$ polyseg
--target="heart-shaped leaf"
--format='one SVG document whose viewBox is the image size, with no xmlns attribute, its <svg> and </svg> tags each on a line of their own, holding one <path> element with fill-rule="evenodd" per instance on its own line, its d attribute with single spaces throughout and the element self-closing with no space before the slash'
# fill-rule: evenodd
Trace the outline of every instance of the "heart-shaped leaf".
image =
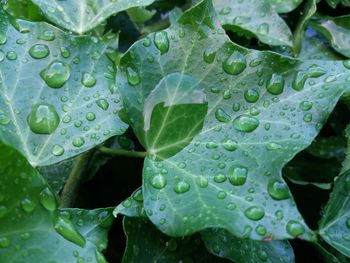
<svg viewBox="0 0 350 263">
<path fill-rule="evenodd" d="M 34 166 L 41 166 L 53 164 L 83 152 L 103 142 L 111 136 L 122 134 L 128 126 L 117 117 L 121 106 L 118 90 L 115 86 L 115 73 L 114 62 L 110 60 L 106 54 L 113 52 L 109 47 L 113 40 L 114 36 L 106 37 L 101 40 L 89 37 L 75 37 L 45 23 L 36 23 L 21 21 L 15 27 L 10 24 L 8 16 L 0 9 L 0 139 L 20 151 L 29 161 Z"/>
<path fill-rule="evenodd" d="M 185 148 L 167 159 L 157 156 L 145 159 L 143 175 L 144 207 L 150 219 L 165 233 L 172 236 L 183 236 L 211 227 L 224 228 L 235 236 L 256 239 L 280 239 L 298 237 L 312 241 L 314 236 L 305 224 L 281 175 L 281 169 L 295 154 L 309 145 L 316 136 L 344 90 L 350 75 L 348 62 L 299 61 L 273 53 L 248 50 L 233 44 L 217 25 L 212 7 L 207 0 L 189 10 L 168 30 L 152 34 L 145 40 L 137 42 L 122 58 L 117 78 L 127 112 L 134 130 L 139 137 L 143 132 L 143 119 L 146 100 L 163 79 L 172 74 L 187 76 L 203 88 L 208 104 L 208 111 L 204 121 L 200 117 L 195 121 L 185 121 L 193 112 L 184 110 L 175 120 L 178 124 L 175 129 L 163 129 L 160 136 L 165 137 L 191 127 L 195 128 L 203 123 L 203 127 Z M 167 119 L 165 108 L 163 116 L 158 112 L 152 113 L 154 130 L 167 126 L 175 118 Z M 255 231 L 260 225 L 266 228 L 265 234 L 261 235 Z M 172 84 L 178 87 L 182 81 Z M 176 147 L 173 141 L 169 147 Z M 152 150 L 157 149 L 155 144 Z"/>
</svg>

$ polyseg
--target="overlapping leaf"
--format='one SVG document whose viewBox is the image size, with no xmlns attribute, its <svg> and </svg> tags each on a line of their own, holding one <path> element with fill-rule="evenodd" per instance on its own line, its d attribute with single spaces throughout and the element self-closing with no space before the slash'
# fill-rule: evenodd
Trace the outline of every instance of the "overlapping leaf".
<svg viewBox="0 0 350 263">
<path fill-rule="evenodd" d="M 7 15 L 0 9 L 0 139 L 23 153 L 33 166 L 41 166 L 56 163 L 85 151 L 104 141 L 110 137 L 124 132 L 127 126 L 117 117 L 121 106 L 118 90 L 115 86 L 115 73 L 114 62 L 109 59 L 107 54 L 114 51 L 109 48 L 114 36 L 100 40 L 88 37 L 75 37 L 67 34 L 54 27 L 44 23 L 18 22 L 17 29 L 10 24 Z"/>
<path fill-rule="evenodd" d="M 81 34 L 93 29 L 113 14 L 126 10 L 133 7 L 144 6 L 151 4 L 155 0 L 99 0 L 95 1 L 83 0 L 62 1 L 58 0 L 31 0 L 40 7 L 45 16 L 46 16 L 54 23 L 68 30 Z"/>
<path fill-rule="evenodd" d="M 295 1 L 289 0 L 285 1 L 257 0 L 246 0 L 242 1 L 234 0 L 213 0 L 214 6 L 219 15 L 220 21 L 224 27 L 230 30 L 257 37 L 263 43 L 273 46 L 286 46 L 293 47 L 292 38 L 292 34 L 288 26 L 278 14 L 279 13 L 289 12 L 296 8 L 302 1 Z"/>
<path fill-rule="evenodd" d="M 335 186 L 328 204 L 320 224 L 320 228 L 319 232 L 322 237 L 325 241 L 336 249 L 340 252 L 350 258 L 350 174 L 348 170 L 346 172 L 340 175 L 335 182 Z"/>
<path fill-rule="evenodd" d="M 0 148 L 1 153 L 0 157 L 0 258 L 2 262 L 24 263 L 29 262 L 72 262 L 78 261 L 106 262 L 101 252 L 106 248 L 107 240 L 107 233 L 113 219 L 110 209 L 91 210 L 69 209 L 58 210 L 55 195 L 37 171 L 29 165 L 25 158 L 15 151 L 1 143 Z"/>
<path fill-rule="evenodd" d="M 278 55 L 274 53 L 246 50 L 232 43 L 216 25 L 210 4 L 205 1 L 192 8 L 170 29 L 150 35 L 147 39 L 136 43 L 122 59 L 117 81 L 133 128 L 152 156 L 145 160 L 143 176 L 144 205 L 149 217 L 164 233 L 174 236 L 187 235 L 209 227 L 224 228 L 236 236 L 257 239 L 273 238 L 278 239 L 296 237 L 311 240 L 313 236 L 298 212 L 287 186 L 281 177 L 281 168 L 298 152 L 309 145 L 317 134 L 348 84 L 347 79 L 350 75 L 348 62 L 307 61 L 303 62 Z M 186 93 L 178 94 L 185 79 L 191 79 L 192 84 L 187 87 L 190 93 L 197 87 L 202 92 L 197 93 L 208 102 L 208 111 L 204 120 L 199 117 L 195 122 L 186 120 L 193 110 L 185 111 L 175 118 L 176 108 L 159 101 L 150 119 L 157 136 L 149 137 L 153 147 L 149 148 L 144 139 L 144 113 L 150 111 L 145 102 L 166 78 L 175 74 L 180 74 L 179 81 L 166 86 L 165 90 L 172 90 L 164 101 L 173 101 L 179 97 L 186 97 Z M 158 144 L 160 138 L 167 138 L 184 131 L 183 138 L 178 143 L 182 145 L 185 140 L 188 144 L 184 149 L 172 156 L 176 142 L 168 146 L 164 140 Z M 157 157 L 157 152 L 164 149 L 164 145 L 171 157 L 162 160 L 162 155 Z M 267 230 L 261 235 L 255 231 L 262 226 Z M 190 131 L 198 130 L 203 125 L 202 129 L 194 137 Z M 170 125 L 175 125 L 172 129 L 164 129 Z"/>
</svg>

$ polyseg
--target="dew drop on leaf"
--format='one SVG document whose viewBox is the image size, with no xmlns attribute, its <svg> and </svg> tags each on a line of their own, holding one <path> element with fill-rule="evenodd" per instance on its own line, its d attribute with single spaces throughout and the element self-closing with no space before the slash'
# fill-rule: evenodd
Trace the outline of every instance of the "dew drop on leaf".
<svg viewBox="0 0 350 263">
<path fill-rule="evenodd" d="M 269 25 L 266 23 L 261 23 L 263 24 L 259 25 L 258 29 L 258 33 L 262 35 L 267 35 L 269 32 Z"/>
<path fill-rule="evenodd" d="M 237 130 L 243 132 L 253 132 L 259 125 L 259 121 L 257 118 L 247 115 L 240 115 L 242 116 L 238 116 L 233 122 L 233 127 Z"/>
<path fill-rule="evenodd" d="M 228 178 L 231 184 L 235 186 L 237 186 L 244 185 L 247 179 L 248 171 L 249 170 L 245 167 L 240 165 L 234 165 L 236 166 L 231 166 L 228 171 Z"/>
<path fill-rule="evenodd" d="M 278 95 L 282 93 L 284 89 L 284 79 L 282 75 L 276 74 L 272 74 L 271 78 L 268 81 L 266 85 L 266 88 L 268 92 L 274 95 Z"/>
<path fill-rule="evenodd" d="M 13 51 L 9 51 L 6 55 L 7 59 L 11 61 L 18 59 L 17 58 L 17 53 Z"/>
<path fill-rule="evenodd" d="M 256 206 L 252 206 L 248 208 L 244 211 L 245 216 L 249 219 L 255 221 L 261 220 L 264 217 L 265 213 L 264 209 L 262 207 Z"/>
<path fill-rule="evenodd" d="M 37 45 L 33 45 L 29 50 L 29 53 L 31 57 L 35 59 L 39 59 L 46 58 L 50 53 L 50 51 L 47 45 L 43 44 L 35 44 Z"/>
<path fill-rule="evenodd" d="M 72 242 L 80 246 L 80 247 L 84 247 L 86 242 L 85 239 L 80 233 L 77 229 L 75 225 L 66 217 L 62 216 L 58 216 L 55 223 L 54 227 L 57 232 L 63 237 L 67 240 Z"/>
<path fill-rule="evenodd" d="M 215 116 L 218 121 L 221 122 L 227 123 L 231 121 L 231 118 L 229 114 L 225 112 L 222 108 L 218 108 L 215 113 Z"/>
<path fill-rule="evenodd" d="M 216 51 L 214 49 L 210 48 L 209 48 L 205 50 L 203 54 L 203 58 L 206 63 L 210 64 L 214 62 L 216 55 Z"/>
<path fill-rule="evenodd" d="M 60 88 L 66 83 L 69 78 L 71 73 L 69 65 L 63 62 L 59 61 L 54 61 L 46 68 L 42 71 L 41 71 L 40 75 L 47 85 L 52 88 L 56 89 Z"/>
<path fill-rule="evenodd" d="M 225 72 L 231 75 L 237 75 L 243 72 L 245 69 L 247 65 L 245 56 L 241 53 L 237 51 L 234 51 L 230 57 L 226 59 L 223 63 L 223 68 Z"/>
<path fill-rule="evenodd" d="M 85 87 L 89 88 L 94 87 L 96 83 L 96 79 L 92 74 L 88 73 L 83 73 L 82 80 L 82 82 L 81 82 Z"/>
<path fill-rule="evenodd" d="M 154 41 L 155 45 L 162 55 L 163 54 L 167 52 L 168 52 L 169 48 L 169 39 L 166 31 L 159 31 L 161 32 L 156 32 L 154 35 Z"/>
<path fill-rule="evenodd" d="M 197 184 L 200 188 L 204 188 L 208 187 L 208 179 L 203 176 L 198 176 L 196 179 Z"/>
<path fill-rule="evenodd" d="M 229 139 L 224 139 L 221 143 L 225 150 L 230 151 L 231 151 L 231 152 L 236 150 L 237 148 L 237 143 L 238 145 L 237 141 Z"/>
<path fill-rule="evenodd" d="M 50 30 L 45 31 L 41 32 L 39 36 L 38 35 L 38 39 L 47 41 L 51 41 L 55 40 L 55 36 L 56 37 L 54 32 Z"/>
<path fill-rule="evenodd" d="M 0 114 L 0 125 L 6 125 L 10 123 L 10 119 L 5 115 L 4 114 Z"/>
<path fill-rule="evenodd" d="M 288 187 L 286 184 L 274 179 L 270 179 L 268 183 L 268 192 L 271 197 L 276 200 L 280 200 L 287 199 L 289 198 L 289 194 Z"/>
<path fill-rule="evenodd" d="M 45 188 L 45 189 L 41 191 L 40 196 L 40 202 L 45 209 L 52 212 L 53 210 L 54 212 L 57 208 L 57 201 L 54 195 L 50 189 L 49 188 Z"/>
<path fill-rule="evenodd" d="M 28 116 L 27 121 L 30 128 L 34 133 L 41 134 L 51 134 L 55 131 L 59 124 L 60 120 L 60 119 L 54 107 L 54 106 L 47 104 L 37 104 L 33 106 L 31 112 Z"/>
<path fill-rule="evenodd" d="M 86 119 L 89 121 L 94 121 L 96 119 L 96 115 L 92 112 L 88 112 L 86 115 Z"/>
<path fill-rule="evenodd" d="M 249 89 L 244 92 L 244 96 L 245 100 L 249 103 L 256 103 L 254 102 L 258 101 L 259 97 L 260 96 L 258 91 L 254 89 Z"/>
<path fill-rule="evenodd" d="M 303 71 L 299 71 L 295 76 L 293 81 L 292 86 L 294 90 L 301 91 L 304 87 L 305 83 L 308 78 L 316 78 L 324 75 L 326 72 L 324 69 L 316 65 L 311 65 L 307 70 Z"/>
<path fill-rule="evenodd" d="M 313 103 L 309 101 L 302 101 L 299 105 L 300 109 L 304 111 L 308 111 L 309 110 L 313 107 Z"/>
<path fill-rule="evenodd" d="M 297 221 L 292 220 L 288 222 L 286 228 L 287 231 L 291 236 L 296 237 L 303 234 L 305 231 L 305 229 L 303 225 Z"/>
<path fill-rule="evenodd" d="M 141 81 L 141 80 L 138 74 L 135 70 L 130 67 L 128 67 L 127 70 L 127 78 L 128 82 L 131 86 L 135 86 L 139 84 Z"/>
<path fill-rule="evenodd" d="M 6 248 L 10 246 L 11 245 L 11 241 L 6 237 L 0 237 L 0 248 Z"/>
<path fill-rule="evenodd" d="M 258 235 L 263 236 L 265 235 L 267 231 L 265 227 L 261 225 L 258 225 L 255 230 Z"/>
<path fill-rule="evenodd" d="M 104 99 L 100 99 L 96 101 L 96 103 L 98 106 L 100 108 L 105 111 L 108 110 L 109 106 L 109 102 L 108 104 L 107 100 Z"/>
<path fill-rule="evenodd" d="M 226 181 L 227 179 L 226 175 L 225 175 L 222 173 L 217 173 L 216 175 L 215 173 L 214 179 L 213 177 L 214 182 L 218 183 L 222 183 Z"/>
<path fill-rule="evenodd" d="M 33 212 L 33 210 L 34 210 L 36 206 L 34 202 L 29 199 L 25 198 L 27 199 L 22 200 L 21 203 L 21 207 L 24 212 L 29 213 Z"/>
<path fill-rule="evenodd" d="M 64 148 L 60 145 L 57 144 L 53 146 L 52 149 L 51 153 L 55 156 L 62 156 L 64 152 Z"/>
<path fill-rule="evenodd" d="M 173 190 L 178 194 L 182 194 L 188 192 L 190 189 L 190 184 L 189 184 L 186 182 L 182 180 L 178 181 L 174 184 Z"/>
<path fill-rule="evenodd" d="M 6 37 L 5 33 L 1 32 L 0 35 L 0 45 L 4 45 L 7 41 L 7 37 Z"/>
<path fill-rule="evenodd" d="M 78 148 L 83 146 L 85 143 L 85 141 L 83 137 L 77 137 L 75 138 L 74 138 L 72 142 L 73 146 Z"/>
<path fill-rule="evenodd" d="M 161 189 L 165 187 L 167 183 L 167 181 L 164 175 L 160 174 L 157 174 L 155 175 L 151 178 L 150 183 L 155 189 Z"/>
</svg>

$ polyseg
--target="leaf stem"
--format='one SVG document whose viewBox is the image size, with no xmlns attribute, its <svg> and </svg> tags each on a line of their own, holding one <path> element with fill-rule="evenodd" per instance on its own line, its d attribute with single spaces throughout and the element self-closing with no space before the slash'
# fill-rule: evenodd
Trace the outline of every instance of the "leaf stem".
<svg viewBox="0 0 350 263">
<path fill-rule="evenodd" d="M 148 153 L 147 152 L 143 152 L 131 151 L 120 149 L 116 149 L 108 148 L 104 146 L 100 146 L 99 149 L 100 152 L 104 154 L 111 155 L 117 155 L 130 157 L 137 158 L 143 158 L 147 157 Z"/>
<path fill-rule="evenodd" d="M 62 191 L 61 198 L 61 202 L 60 207 L 62 208 L 66 208 L 73 207 L 75 200 L 76 202 L 77 191 L 80 185 L 83 178 L 84 173 L 87 167 L 87 165 L 90 159 L 92 153 L 91 151 L 84 154 L 77 158 L 77 160 L 72 170 L 64 187 Z"/>
</svg>

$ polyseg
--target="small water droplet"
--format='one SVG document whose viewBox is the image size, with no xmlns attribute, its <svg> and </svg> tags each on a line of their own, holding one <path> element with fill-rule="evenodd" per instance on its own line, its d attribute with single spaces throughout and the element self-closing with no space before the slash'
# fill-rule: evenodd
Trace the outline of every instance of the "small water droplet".
<svg viewBox="0 0 350 263">
<path fill-rule="evenodd" d="M 235 186 L 239 186 L 244 185 L 247 179 L 248 171 L 249 170 L 245 167 L 240 165 L 235 165 L 231 167 L 230 167 L 228 171 L 228 177 L 231 184 Z"/>
<path fill-rule="evenodd" d="M 198 176 L 196 179 L 197 184 L 200 188 L 204 188 L 208 187 L 208 179 L 203 176 Z"/>
<path fill-rule="evenodd" d="M 276 74 L 274 73 L 268 81 L 266 85 L 266 88 L 268 92 L 274 95 L 278 95 L 282 93 L 284 89 L 284 79 L 282 75 Z"/>
<path fill-rule="evenodd" d="M 6 248 L 10 246 L 11 245 L 11 241 L 6 237 L 0 237 L 0 248 Z"/>
<path fill-rule="evenodd" d="M 127 76 L 128 82 L 131 86 L 135 86 L 138 85 L 141 81 L 141 80 L 138 74 L 135 70 L 130 67 L 128 67 L 127 70 Z"/>
<path fill-rule="evenodd" d="M 179 181 L 174 184 L 174 185 L 173 189 L 176 193 L 181 194 L 188 192 L 190 189 L 190 184 L 189 184 L 186 182 L 182 180 Z"/>
<path fill-rule="evenodd" d="M 77 229 L 75 225 L 66 217 L 62 216 L 58 216 L 55 223 L 54 227 L 57 232 L 63 237 L 67 240 L 72 242 L 80 246 L 80 247 L 84 247 L 86 242 L 85 239 L 80 233 Z"/>
<path fill-rule="evenodd" d="M 7 38 L 4 32 L 1 32 L 0 35 L 0 45 L 3 45 L 7 42 Z"/>
<path fill-rule="evenodd" d="M 150 183 L 153 187 L 157 189 L 161 189 L 165 187 L 167 183 L 166 177 L 164 175 L 160 174 L 157 174 L 155 175 L 151 178 Z"/>
<path fill-rule="evenodd" d="M 50 53 L 50 51 L 47 45 L 43 44 L 36 44 L 29 49 L 29 53 L 31 57 L 35 59 L 39 59 L 46 58 Z"/>
<path fill-rule="evenodd" d="M 96 79 L 92 74 L 88 73 L 83 73 L 82 79 L 81 83 L 86 87 L 89 88 L 94 87 L 96 83 Z"/>
<path fill-rule="evenodd" d="M 89 121 L 94 121 L 96 119 L 96 115 L 92 112 L 88 112 L 86 115 L 86 119 Z"/>
<path fill-rule="evenodd" d="M 78 147 L 78 148 L 83 146 L 85 143 L 85 141 L 83 137 L 77 137 L 73 139 L 72 143 L 74 147 Z"/>
<path fill-rule="evenodd" d="M 263 24 L 259 25 L 258 29 L 258 33 L 262 35 L 267 35 L 269 32 L 269 25 L 266 23 L 261 23 Z"/>
<path fill-rule="evenodd" d="M 262 207 L 256 206 L 252 206 L 248 208 L 247 208 L 244 213 L 247 218 L 251 220 L 256 221 L 260 220 L 264 217 L 265 213 L 264 209 Z"/>
<path fill-rule="evenodd" d="M 10 121 L 9 117 L 5 116 L 7 115 L 1 114 L 0 115 L 0 125 L 6 125 L 10 123 Z"/>
<path fill-rule="evenodd" d="M 21 207 L 26 213 L 30 213 L 35 209 L 36 205 L 35 203 L 30 200 L 26 198 L 27 199 L 22 200 L 21 203 Z"/>
<path fill-rule="evenodd" d="M 38 39 L 48 41 L 53 41 L 55 39 L 55 35 L 54 31 L 48 30 L 47 31 L 41 32 L 39 36 L 38 35 Z"/>
<path fill-rule="evenodd" d="M 226 175 L 225 175 L 222 173 L 217 173 L 216 175 L 215 173 L 214 179 L 213 177 L 214 182 L 218 183 L 222 183 L 226 181 L 227 178 Z"/>
<path fill-rule="evenodd" d="M 31 112 L 28 116 L 27 121 L 30 128 L 32 132 L 39 134 L 51 134 L 55 131 L 59 124 L 60 120 L 60 119 L 54 107 L 54 106 L 47 104 L 39 104 L 32 106 Z"/>
<path fill-rule="evenodd" d="M 258 225 L 255 230 L 258 235 L 263 236 L 265 235 L 267 231 L 265 227 L 261 225 Z"/>
<path fill-rule="evenodd" d="M 254 102 L 258 101 L 259 97 L 260 96 L 258 91 L 254 89 L 249 89 L 244 92 L 244 96 L 245 100 L 249 103 L 256 103 Z"/>
<path fill-rule="evenodd" d="M 231 118 L 229 114 L 225 112 L 222 108 L 218 108 L 215 113 L 215 115 L 216 119 L 220 122 L 222 122 L 226 123 L 231 121 Z"/>
<path fill-rule="evenodd" d="M 69 65 L 63 62 L 58 61 L 54 61 L 45 69 L 40 73 L 40 75 L 47 85 L 52 88 L 56 89 L 60 88 L 66 83 L 69 78 L 71 73 Z"/>
<path fill-rule="evenodd" d="M 57 201 L 54 195 L 50 189 L 49 188 L 45 188 L 45 189 L 41 191 L 40 196 L 40 202 L 46 210 L 51 211 L 51 212 L 56 210 L 57 208 Z"/>
<path fill-rule="evenodd" d="M 166 31 L 159 31 L 161 32 L 156 32 L 154 35 L 154 41 L 155 45 L 159 51 L 163 54 L 167 52 L 168 52 L 169 48 L 169 39 Z"/>
<path fill-rule="evenodd" d="M 51 153 L 55 156 L 62 156 L 64 152 L 64 148 L 60 145 L 57 144 L 53 146 L 52 149 Z"/>
<path fill-rule="evenodd" d="M 96 103 L 98 106 L 99 107 L 103 110 L 105 111 L 108 110 L 109 106 L 109 102 L 108 104 L 107 100 L 103 99 L 100 99 L 96 101 Z"/>
<path fill-rule="evenodd" d="M 209 48 L 205 50 L 203 54 L 203 58 L 206 63 L 210 64 L 214 62 L 216 56 L 216 52 L 213 48 Z"/>
<path fill-rule="evenodd" d="M 308 111 L 309 110 L 313 107 L 313 103 L 309 101 L 302 101 L 299 105 L 300 109 L 304 111 Z"/>
<path fill-rule="evenodd" d="M 8 60 L 12 61 L 17 59 L 17 53 L 13 51 L 8 51 L 10 52 L 7 52 L 6 56 Z"/>
<path fill-rule="evenodd" d="M 259 121 L 257 118 L 247 115 L 240 115 L 242 116 L 238 116 L 233 122 L 233 127 L 237 130 L 243 132 L 253 132 L 259 125 Z"/>
<path fill-rule="evenodd" d="M 223 66 L 224 71 L 229 74 L 232 75 L 237 75 L 244 71 L 247 65 L 245 56 L 241 53 L 237 51 L 235 51 L 228 59 L 224 61 Z"/>
<path fill-rule="evenodd" d="M 299 71 L 296 75 L 293 81 L 292 85 L 293 89 L 299 91 L 303 89 L 306 81 L 309 78 L 316 78 L 324 75 L 326 72 L 324 69 L 316 65 L 311 65 L 307 70 L 303 71 Z"/>
<path fill-rule="evenodd" d="M 237 148 L 238 142 L 234 140 L 228 139 L 224 139 L 221 143 L 225 150 L 230 151 L 235 151 Z"/>
</svg>

